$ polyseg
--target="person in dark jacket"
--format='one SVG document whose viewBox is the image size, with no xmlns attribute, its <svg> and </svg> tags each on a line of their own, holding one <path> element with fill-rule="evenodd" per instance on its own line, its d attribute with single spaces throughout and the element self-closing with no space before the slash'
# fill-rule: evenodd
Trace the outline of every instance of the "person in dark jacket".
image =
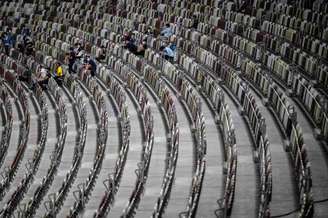
<svg viewBox="0 0 328 218">
<path fill-rule="evenodd" d="M 74 51 L 74 49 L 75 48 L 71 47 L 69 52 L 66 55 L 66 61 L 68 64 L 68 70 L 70 74 L 72 74 L 76 72 L 73 70 L 73 66 L 76 60 L 76 55 Z"/>
<path fill-rule="evenodd" d="M 95 76 L 96 75 L 97 65 L 95 61 L 88 56 L 87 55 L 86 60 L 88 67 L 88 69 L 90 69 L 91 76 Z"/>
<path fill-rule="evenodd" d="M 34 44 L 31 38 L 29 37 L 28 36 L 24 42 L 25 51 L 26 55 L 33 55 L 34 53 Z"/>
</svg>

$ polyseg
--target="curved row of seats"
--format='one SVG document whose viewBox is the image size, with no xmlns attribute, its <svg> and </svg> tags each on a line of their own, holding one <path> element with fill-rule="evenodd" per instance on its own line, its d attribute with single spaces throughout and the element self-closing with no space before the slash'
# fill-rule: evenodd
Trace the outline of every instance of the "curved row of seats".
<svg viewBox="0 0 328 218">
<path fill-rule="evenodd" d="M 87 117 L 86 105 L 83 99 L 83 95 L 82 94 L 79 86 L 71 76 L 67 75 L 64 79 L 64 84 L 70 91 L 75 101 L 79 117 L 79 134 L 78 141 L 75 146 L 71 169 L 66 173 L 65 178 L 60 188 L 56 193 L 52 193 L 48 194 L 49 201 L 45 201 L 45 205 L 47 209 L 46 217 L 50 217 L 58 213 L 61 206 L 62 206 L 66 196 L 72 184 L 75 179 L 76 174 L 79 168 L 85 145 L 85 141 L 87 132 L 87 122 L 86 115 Z"/>
<path fill-rule="evenodd" d="M 194 127 L 195 133 L 196 146 L 194 149 L 194 162 L 195 166 L 194 173 L 194 178 L 191 190 L 187 208 L 187 215 L 191 214 L 195 214 L 199 198 L 199 194 L 201 189 L 201 184 L 203 180 L 205 169 L 204 155 L 206 154 L 206 148 L 205 127 L 204 120 L 202 115 L 198 97 L 188 81 L 183 81 L 181 78 L 175 77 L 176 81 L 172 81 L 171 87 L 176 87 L 173 89 L 177 89 L 179 94 L 182 98 L 188 109 L 190 118 L 191 118 Z M 112 66 L 113 69 L 122 67 L 124 63 L 132 65 L 140 74 L 142 71 L 142 66 L 138 60 L 131 57 L 135 57 L 132 53 L 126 52 L 125 53 L 117 51 L 119 55 L 122 54 L 122 61 L 115 62 L 115 58 L 110 57 L 108 60 L 109 64 L 115 66 Z M 169 68 L 174 66 L 167 62 Z"/>
<path fill-rule="evenodd" d="M 4 81 L 1 81 L 1 92 L 0 94 L 2 107 L 3 111 L 3 115 L 2 120 L 3 126 L 0 144 L 1 148 L 0 154 L 1 152 L 1 154 L 0 162 L 1 166 L 7 153 L 12 131 L 13 121 L 13 111 L 9 93 L 5 85 L 4 86 Z"/>
<path fill-rule="evenodd" d="M 57 140 L 54 151 L 50 154 L 50 165 L 45 176 L 42 178 L 41 183 L 37 186 L 33 195 L 25 204 L 27 206 L 22 208 L 17 212 L 20 216 L 32 217 L 39 206 L 40 203 L 46 194 L 48 189 L 51 184 L 58 169 L 62 156 L 67 133 L 67 118 L 66 107 L 62 97 L 62 92 L 58 86 L 54 79 L 49 79 L 49 92 L 54 100 L 56 104 L 56 108 L 59 119 L 58 118 L 59 126 L 58 131 Z"/>
<path fill-rule="evenodd" d="M 135 172 L 137 176 L 137 182 L 136 180 L 135 188 L 128 202 L 128 204 L 124 210 L 122 216 L 129 217 L 133 215 L 138 207 L 140 201 L 141 195 L 144 191 L 149 169 L 154 141 L 153 124 L 154 126 L 152 112 L 148 101 L 148 97 L 145 91 L 143 86 L 140 82 L 137 77 L 127 70 L 121 67 L 120 71 L 116 71 L 118 77 L 125 82 L 126 87 L 131 91 L 135 98 L 138 103 L 139 111 L 141 112 L 143 123 L 143 127 L 144 145 L 142 145 L 142 153 L 141 160 L 138 164 L 138 168 Z"/>
<path fill-rule="evenodd" d="M 3 198 L 7 188 L 9 187 L 16 174 L 18 168 L 23 156 L 26 149 L 29 131 L 30 129 L 30 116 L 27 97 L 25 93 L 24 89 L 19 81 L 15 77 L 12 72 L 2 66 L 1 70 L 3 73 L 3 77 L 7 82 L 15 93 L 17 93 L 17 97 L 19 101 L 24 119 L 20 127 L 20 136 L 17 151 L 13 160 L 11 160 L 10 165 L 5 170 L 2 174 L 4 175 L 1 181 L 1 197 Z M 3 61 L 3 56 L 2 59 Z"/>
<path fill-rule="evenodd" d="M 48 112 L 45 94 L 43 92 L 41 88 L 37 84 L 33 96 L 40 111 L 40 115 L 41 131 L 41 135 L 39 138 L 39 144 L 37 145 L 33 155 L 33 160 L 27 160 L 28 165 L 26 165 L 26 169 L 28 169 L 29 174 L 26 174 L 24 179 L 20 183 L 18 188 L 12 195 L 9 199 L 7 205 L 9 204 L 8 209 L 5 211 L 10 214 L 14 211 L 24 196 L 30 184 L 33 180 L 38 169 L 38 165 L 40 164 L 44 150 L 45 150 L 45 145 L 47 140 L 48 132 Z M 16 67 L 20 67 L 22 70 L 25 67 L 19 63 L 26 63 L 26 57 L 20 56 L 19 61 L 8 57 L 6 60 L 7 62 Z M 32 70 L 37 71 L 37 63 L 33 60 L 29 59 L 29 66 Z M 11 51 L 14 52 L 15 50 Z M 15 57 L 18 58 L 18 56 Z"/>
<path fill-rule="evenodd" d="M 39 104 L 40 110 L 40 121 L 41 125 L 40 129 L 41 133 L 33 155 L 33 159 L 27 161 L 28 164 L 25 166 L 27 171 L 24 178 L 21 181 L 18 186 L 12 194 L 9 199 L 5 206 L 5 210 L 3 212 L 4 217 L 11 213 L 17 207 L 17 203 L 22 199 L 31 182 L 33 181 L 35 173 L 38 169 L 44 149 L 47 137 L 48 127 L 48 109 L 43 91 L 39 86 L 37 86 L 34 94 Z"/>
<path fill-rule="evenodd" d="M 102 68 L 101 72 L 99 76 L 105 87 L 108 87 L 109 92 L 112 97 L 115 101 L 117 106 L 120 125 L 121 142 L 119 146 L 119 154 L 114 167 L 114 173 L 108 175 L 108 179 L 104 180 L 103 183 L 106 189 L 96 213 L 94 217 L 104 217 L 109 212 L 110 208 L 114 201 L 116 193 L 120 185 L 120 181 L 122 176 L 128 153 L 130 141 L 130 134 L 131 128 L 130 123 L 130 119 L 128 111 L 128 107 L 126 103 L 126 96 L 122 86 L 120 84 L 115 78 L 110 76 L 106 69 Z"/>
<path fill-rule="evenodd" d="M 58 103 L 57 107 L 60 112 L 59 120 L 61 128 L 58 129 L 60 133 L 58 137 L 58 141 L 56 144 L 54 152 L 50 155 L 51 162 L 50 167 L 46 175 L 42 179 L 41 184 L 36 186 L 33 198 L 29 200 L 28 204 L 26 205 L 25 209 L 21 209 L 23 210 L 18 212 L 26 215 L 27 216 L 33 214 L 36 206 L 38 206 L 38 203 L 40 200 L 45 194 L 45 192 L 49 186 L 53 178 L 58 166 L 61 157 L 62 151 L 66 136 L 67 128 L 66 124 L 67 120 L 66 112 L 64 103 L 62 101 L 61 96 L 60 98 L 61 93 L 55 88 L 54 81 L 50 80 L 49 85 L 54 94 L 57 103 Z M 32 69 L 36 70 L 37 64 L 35 61 L 30 59 L 29 63 Z M 38 86 L 35 96 L 40 96 L 41 90 Z M 20 56 L 20 61 L 24 62 L 23 61 L 24 57 Z M 15 205 L 14 209 L 19 201 L 19 200 L 15 201 Z M 44 99 L 43 97 L 43 102 L 45 102 Z"/>
<path fill-rule="evenodd" d="M 86 86 L 89 91 L 92 95 L 97 106 L 98 111 L 99 115 L 99 120 L 98 122 L 99 128 L 97 132 L 97 149 L 95 158 L 93 166 L 90 170 L 89 175 L 85 183 L 79 186 L 77 186 L 81 189 L 73 193 L 78 193 L 76 201 L 73 207 L 70 211 L 69 217 L 70 216 L 76 217 L 84 207 L 85 203 L 86 204 L 95 184 L 95 181 L 100 170 L 102 165 L 107 139 L 108 120 L 108 116 L 104 100 L 104 97 L 95 79 L 91 78 L 90 75 L 80 74 L 80 79 Z"/>
</svg>

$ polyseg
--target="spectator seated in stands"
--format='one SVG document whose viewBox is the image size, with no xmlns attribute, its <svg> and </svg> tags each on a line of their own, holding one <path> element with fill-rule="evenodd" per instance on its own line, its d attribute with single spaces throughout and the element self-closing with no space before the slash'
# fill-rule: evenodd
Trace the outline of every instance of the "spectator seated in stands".
<svg viewBox="0 0 328 218">
<path fill-rule="evenodd" d="M 147 48 L 147 43 L 145 38 L 138 46 L 134 44 L 129 46 L 129 51 L 136 55 L 143 56 L 144 56 L 145 51 Z"/>
<path fill-rule="evenodd" d="M 154 36 L 155 31 L 150 27 L 149 26 L 146 32 L 146 35 L 153 36 Z"/>
<path fill-rule="evenodd" d="M 171 42 L 169 46 L 170 49 L 174 52 L 176 52 L 176 47 L 177 47 L 175 42 Z"/>
<path fill-rule="evenodd" d="M 173 31 L 169 23 L 167 23 L 161 32 L 161 35 L 168 38 L 172 36 L 173 35 Z"/>
<path fill-rule="evenodd" d="M 130 32 L 125 32 L 123 35 L 124 42 L 127 42 L 131 40 L 129 39 L 131 39 L 133 34 L 132 31 L 128 31 Z"/>
<path fill-rule="evenodd" d="M 105 46 L 101 46 L 101 48 L 97 50 L 97 55 L 96 60 L 99 62 L 101 62 L 105 60 L 106 58 L 106 48 Z"/>
<path fill-rule="evenodd" d="M 170 45 L 168 46 L 162 46 L 161 45 L 160 50 L 165 59 L 170 61 L 174 61 L 175 55 L 176 55 L 176 51 L 171 49 Z"/>
<path fill-rule="evenodd" d="M 21 35 L 23 36 L 23 40 L 25 40 L 26 37 L 30 36 L 30 32 L 31 33 L 29 28 L 26 27 L 24 23 L 21 28 Z"/>
<path fill-rule="evenodd" d="M 74 49 L 75 48 L 71 47 L 69 52 L 67 53 L 66 54 L 65 60 L 68 65 L 68 70 L 70 74 L 72 74 L 76 72 L 73 70 L 73 66 L 76 60 L 76 55 L 74 51 Z"/>
<path fill-rule="evenodd" d="M 124 47 L 125 48 L 132 52 L 136 51 L 137 46 L 135 44 L 135 40 L 134 33 L 131 33 L 130 31 L 129 35 L 128 35 L 125 37 L 123 38 L 125 38 Z"/>
<path fill-rule="evenodd" d="M 1 38 L 2 38 L 3 45 L 5 50 L 6 55 L 9 55 L 10 49 L 14 47 L 15 42 L 13 34 L 12 35 L 11 30 L 7 29 L 8 30 L 4 33 L 3 34 Z"/>
<path fill-rule="evenodd" d="M 252 4 L 253 6 L 253 1 L 251 0 L 244 0 L 241 4 L 239 8 L 238 7 L 238 12 L 245 12 L 245 11 L 247 7 L 250 8 L 251 8 Z"/>
<path fill-rule="evenodd" d="M 84 54 L 84 52 L 83 47 L 81 43 L 75 43 L 75 47 L 74 50 L 76 59 L 80 59 L 83 58 Z"/>
<path fill-rule="evenodd" d="M 36 73 L 35 83 L 37 82 L 41 87 L 44 90 L 48 89 L 47 88 L 49 78 L 49 74 L 47 69 L 45 67 L 41 66 L 39 71 L 37 72 Z"/>
<path fill-rule="evenodd" d="M 18 76 L 18 79 L 27 83 L 30 88 L 33 88 L 32 73 L 33 72 L 29 69 L 26 69 L 23 74 Z"/>
<path fill-rule="evenodd" d="M 85 67 L 86 70 L 89 71 L 90 71 L 91 76 L 95 76 L 96 74 L 97 66 L 96 62 L 92 59 L 91 60 L 90 56 L 86 56 L 84 61 Z"/>
<path fill-rule="evenodd" d="M 55 71 L 53 76 L 56 81 L 57 81 L 58 85 L 61 85 L 62 84 L 63 74 L 63 70 L 62 66 L 60 62 L 56 62 L 55 67 Z"/>
<path fill-rule="evenodd" d="M 197 16 L 195 15 L 193 15 L 193 23 L 192 27 L 193 29 L 197 29 L 198 27 L 198 25 L 199 21 Z"/>
<path fill-rule="evenodd" d="M 24 46 L 26 55 L 28 55 L 29 56 L 34 54 L 34 44 L 31 37 L 26 37 L 25 41 L 24 42 Z"/>
<path fill-rule="evenodd" d="M 140 45 L 138 47 L 136 52 L 135 53 L 135 54 L 140 56 L 144 56 L 145 52 L 145 51 L 147 48 L 147 42 L 145 38 Z"/>
</svg>

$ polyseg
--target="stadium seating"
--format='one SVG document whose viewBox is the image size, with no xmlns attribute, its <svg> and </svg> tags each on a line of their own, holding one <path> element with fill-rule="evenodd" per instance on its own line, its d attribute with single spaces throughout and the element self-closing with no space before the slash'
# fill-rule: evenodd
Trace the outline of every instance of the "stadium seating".
<svg viewBox="0 0 328 218">
<path fill-rule="evenodd" d="M 328 3 L 322 0 L 309 1 L 257 0 L 246 1 L 210 0 L 193 1 L 143 0 L 65 0 L 26 0 L 6 1 L 0 7 L 0 34 L 10 29 L 18 43 L 26 40 L 22 28 L 26 26 L 31 32 L 34 48 L 33 55 L 26 54 L 16 45 L 7 52 L 1 42 L 0 57 L 0 107 L 1 111 L 0 170 L 0 217 L 125 217 L 278 217 L 292 215 L 299 217 L 324 217 L 327 213 L 328 177 L 326 152 L 328 140 Z M 61 63 L 64 73 L 63 79 L 49 77 L 47 89 L 22 77 L 29 71 L 39 78 L 41 65 L 48 68 L 51 75 L 56 69 L 56 63 Z M 83 58 L 74 62 L 72 73 L 66 55 L 80 42 L 83 52 L 96 62 L 97 68 L 93 77 L 87 69 Z M 131 32 L 135 43 L 146 42 L 147 46 L 143 56 L 129 51 L 124 43 L 127 32 Z M 171 60 L 167 60 L 160 48 L 170 44 L 176 45 L 176 56 Z M 173 35 L 165 38 L 160 33 L 168 22 Z M 104 47 L 106 56 L 101 62 L 97 58 Z"/>
</svg>

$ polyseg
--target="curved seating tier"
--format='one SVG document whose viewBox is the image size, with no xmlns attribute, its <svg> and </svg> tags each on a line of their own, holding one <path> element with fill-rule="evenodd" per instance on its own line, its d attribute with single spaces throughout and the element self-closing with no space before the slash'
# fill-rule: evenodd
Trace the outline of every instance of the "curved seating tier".
<svg viewBox="0 0 328 218">
<path fill-rule="evenodd" d="M 131 128 L 130 123 L 130 119 L 126 102 L 126 96 L 122 86 L 121 86 L 119 82 L 114 79 L 114 77 L 111 77 L 107 69 L 103 67 L 101 68 L 99 76 L 101 80 L 107 87 L 112 97 L 114 98 L 117 105 L 119 114 L 121 130 L 121 141 L 120 145 L 119 153 L 114 169 L 114 173 L 107 178 L 109 179 L 102 181 L 106 189 L 99 206 L 95 214 L 95 217 L 104 217 L 109 212 L 110 208 L 114 201 L 116 192 L 118 190 L 126 161 L 129 148 L 130 138 L 129 140 Z"/>
<path fill-rule="evenodd" d="M 98 127 L 97 136 L 97 148 L 96 155 L 94 161 L 93 166 L 90 170 L 89 175 L 86 182 L 78 185 L 79 188 L 80 189 L 72 193 L 79 193 L 76 195 L 74 195 L 76 199 L 73 208 L 71 208 L 69 216 L 72 217 L 76 217 L 84 207 L 88 200 L 93 188 L 95 184 L 95 181 L 99 172 L 101 168 L 104 156 L 108 133 L 108 116 L 102 92 L 98 86 L 96 79 L 94 79 L 81 72 L 80 76 L 80 80 L 84 83 L 89 91 L 92 95 L 96 104 L 99 115 Z"/>
<path fill-rule="evenodd" d="M 76 108 L 78 112 L 79 120 L 79 135 L 78 140 L 74 149 L 74 152 L 71 169 L 66 173 L 65 179 L 62 183 L 61 187 L 56 193 L 52 193 L 48 194 L 49 201 L 45 201 L 45 206 L 47 210 L 46 217 L 51 217 L 58 213 L 71 186 L 74 181 L 82 159 L 83 151 L 85 144 L 86 137 L 87 131 L 87 114 L 86 105 L 83 99 L 83 96 L 79 87 L 77 83 L 74 78 L 66 73 L 63 83 L 68 89 L 72 95 L 76 103 Z"/>
<path fill-rule="evenodd" d="M 10 141 L 13 123 L 13 111 L 11 102 L 9 92 L 4 84 L 4 81 L 0 81 L 1 91 L 0 90 L 0 95 L 2 107 L 4 107 L 4 116 L 2 119 L 4 128 L 3 126 L 0 144 L 1 148 L 0 155 L 1 155 L 0 160 L 0 164 L 1 166 L 8 150 L 9 143 Z"/>
<path fill-rule="evenodd" d="M 50 166 L 47 171 L 45 176 L 42 178 L 41 183 L 37 186 L 33 195 L 25 204 L 21 206 L 17 212 L 19 216 L 33 217 L 34 213 L 38 208 L 42 200 L 46 194 L 51 184 L 58 169 L 61 159 L 66 138 L 67 132 L 67 118 L 66 107 L 62 97 L 62 90 L 58 86 L 54 79 L 51 78 L 49 81 L 49 91 L 53 98 L 56 103 L 56 107 L 57 113 L 59 117 L 59 124 L 57 140 L 54 151 L 50 154 Z"/>
<path fill-rule="evenodd" d="M 41 125 L 40 128 L 41 133 L 33 155 L 32 159 L 27 161 L 26 169 L 27 171 L 24 178 L 21 181 L 19 185 L 16 189 L 12 194 L 5 206 L 5 210 L 2 211 L 4 216 L 7 216 L 13 212 L 17 206 L 20 199 L 22 199 L 31 182 L 33 181 L 35 173 L 38 169 L 44 149 L 46 143 L 48 128 L 48 108 L 43 91 L 38 85 L 34 92 L 37 101 L 41 111 L 39 116 Z"/>
<path fill-rule="evenodd" d="M 1 198 L 4 196 L 6 189 L 10 186 L 11 182 L 14 178 L 25 151 L 28 138 L 29 131 L 30 125 L 30 116 L 28 104 L 28 99 L 25 93 L 24 89 L 21 84 L 16 78 L 13 72 L 1 65 L 0 67 L 2 68 L 0 71 L 3 72 L 2 76 L 10 86 L 15 93 L 17 93 L 17 97 L 19 101 L 24 119 L 20 127 L 20 135 L 19 142 L 16 154 L 14 158 L 10 164 L 3 173 L 3 178 L 1 181 Z"/>
</svg>

